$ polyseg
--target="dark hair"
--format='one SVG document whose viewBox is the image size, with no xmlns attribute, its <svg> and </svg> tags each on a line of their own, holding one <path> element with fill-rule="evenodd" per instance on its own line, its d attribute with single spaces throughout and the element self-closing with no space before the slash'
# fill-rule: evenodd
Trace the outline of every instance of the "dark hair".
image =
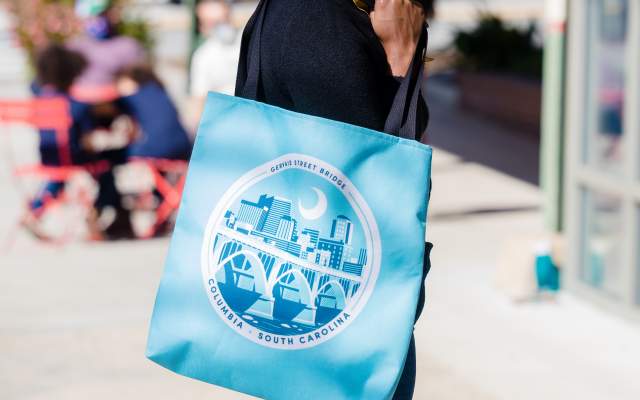
<svg viewBox="0 0 640 400">
<path fill-rule="evenodd" d="M 67 49 L 61 45 L 57 44 L 53 44 L 48 46 L 38 53 L 36 60 L 36 68 L 37 80 L 40 85 L 52 85 L 56 90 L 67 93 L 77 77 L 79 77 L 88 65 L 84 56 L 77 52 Z"/>
<path fill-rule="evenodd" d="M 133 65 L 124 68 L 118 71 L 116 75 L 117 78 L 126 77 L 131 79 L 141 86 L 145 84 L 152 83 L 164 89 L 164 86 L 151 67 L 147 65 Z"/>
</svg>

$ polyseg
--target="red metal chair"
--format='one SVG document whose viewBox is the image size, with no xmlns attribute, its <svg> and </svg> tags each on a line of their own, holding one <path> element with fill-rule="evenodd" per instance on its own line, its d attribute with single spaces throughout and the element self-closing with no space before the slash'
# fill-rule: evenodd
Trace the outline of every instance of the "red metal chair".
<svg viewBox="0 0 640 400">
<path fill-rule="evenodd" d="M 69 141 L 69 130 L 72 124 L 69 103 L 65 98 L 58 97 L 18 100 L 0 100 L 0 124 L 4 125 L 13 124 L 23 124 L 37 129 L 50 130 L 55 132 L 61 166 L 25 165 L 18 167 L 14 166 L 14 176 L 19 177 L 32 176 L 44 181 L 67 182 L 79 174 L 87 173 L 92 174 L 107 170 L 110 166 L 103 163 L 87 166 L 73 166 L 72 162 Z M 25 221 L 35 218 L 39 218 L 41 214 L 71 200 L 63 193 L 55 199 L 47 199 L 36 216 L 28 205 L 21 221 Z M 79 196 L 74 201 L 85 207 L 89 207 L 91 202 L 86 193 L 80 192 Z M 62 238 L 39 237 L 54 242 L 64 242 L 68 240 L 66 233 Z"/>
<path fill-rule="evenodd" d="M 66 165 L 71 165 L 71 156 L 69 146 L 69 130 L 72 124 L 72 120 L 70 114 L 70 107 L 68 101 L 61 97 L 53 97 L 49 98 L 42 98 L 22 100 L 0 100 L 0 123 L 21 123 L 29 125 L 39 129 L 49 129 L 55 132 L 61 164 Z"/>
<path fill-rule="evenodd" d="M 18 177 L 35 176 L 43 181 L 68 182 L 79 174 L 89 174 L 94 176 L 108 170 L 111 166 L 105 161 L 90 165 L 72 165 L 69 147 L 69 129 L 72 123 L 68 103 L 64 98 L 41 98 L 32 100 L 0 101 L 0 124 L 17 123 L 25 124 L 38 129 L 50 129 L 55 131 L 60 154 L 61 166 L 28 165 L 15 168 L 14 175 Z M 147 238 L 156 236 L 175 214 L 179 206 L 187 170 L 187 162 L 179 160 L 172 160 L 149 158 L 136 158 L 131 162 L 143 164 L 152 174 L 155 188 L 160 198 L 159 204 L 154 209 L 155 216 L 153 225 L 141 236 Z M 78 203 L 83 207 L 87 208 L 91 207 L 91 198 L 85 191 L 78 194 L 75 199 L 71 199 L 63 193 L 56 199 L 48 199 L 43 208 L 48 210 L 70 201 Z M 30 215 L 31 211 L 28 206 L 25 217 Z M 63 238 L 54 242 L 64 242 L 67 238 Z"/>
<path fill-rule="evenodd" d="M 75 99 L 84 103 L 95 104 L 112 102 L 120 97 L 120 95 L 115 84 L 106 84 L 104 85 L 73 85 L 71 88 L 71 96 Z"/>
<path fill-rule="evenodd" d="M 147 230 L 143 236 L 145 238 L 153 237 L 160 233 L 161 228 L 166 225 L 171 217 L 176 214 L 179 207 L 183 189 L 185 183 L 188 164 L 186 161 L 149 158 L 135 158 L 130 162 L 144 164 L 151 172 L 153 176 L 155 188 L 160 196 L 160 202 L 155 211 L 155 220 L 152 226 Z"/>
</svg>

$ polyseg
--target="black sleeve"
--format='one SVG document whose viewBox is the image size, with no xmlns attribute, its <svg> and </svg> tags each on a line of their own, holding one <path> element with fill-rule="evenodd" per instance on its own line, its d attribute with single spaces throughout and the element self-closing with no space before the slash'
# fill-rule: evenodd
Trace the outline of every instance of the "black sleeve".
<svg viewBox="0 0 640 400">
<path fill-rule="evenodd" d="M 367 15 L 356 9 L 352 10 L 331 1 L 297 2 L 306 5 L 296 10 L 296 17 L 291 19 L 284 29 L 280 44 L 280 59 L 277 74 L 279 82 L 284 82 L 286 91 L 295 111 L 332 119 L 378 130 L 382 130 L 399 83 L 392 76 L 382 47 L 374 33 Z M 344 2 L 347 6 L 351 7 L 350 3 Z"/>
</svg>

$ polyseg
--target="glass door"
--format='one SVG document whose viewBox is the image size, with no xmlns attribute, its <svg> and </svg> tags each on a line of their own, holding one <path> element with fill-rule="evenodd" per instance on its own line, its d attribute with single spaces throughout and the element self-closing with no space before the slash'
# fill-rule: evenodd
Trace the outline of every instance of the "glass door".
<svg viewBox="0 0 640 400">
<path fill-rule="evenodd" d="M 565 281 L 575 290 L 605 304 L 640 314 L 640 260 L 638 252 L 640 245 L 640 137 L 640 33 L 640 2 L 632 0 L 582 0 L 571 2 L 568 54 L 566 172 L 566 223 L 569 248 L 569 263 Z"/>
</svg>

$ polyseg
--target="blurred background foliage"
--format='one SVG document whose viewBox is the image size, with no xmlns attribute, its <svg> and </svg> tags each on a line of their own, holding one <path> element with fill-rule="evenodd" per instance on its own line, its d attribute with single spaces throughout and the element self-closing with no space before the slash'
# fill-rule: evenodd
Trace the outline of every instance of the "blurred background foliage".
<svg viewBox="0 0 640 400">
<path fill-rule="evenodd" d="M 63 43 L 69 38 L 82 32 L 82 23 L 75 13 L 75 0 L 2 0 L 7 4 L 10 11 L 15 17 L 14 34 L 21 47 L 25 49 L 32 64 L 38 50 L 50 43 Z M 113 0 L 110 16 L 114 25 L 116 34 L 128 36 L 135 38 L 150 52 L 154 44 L 150 27 L 147 21 L 139 17 L 132 17 L 121 12 L 130 0 Z"/>
<path fill-rule="evenodd" d="M 459 54 L 458 67 L 464 70 L 476 72 L 486 72 L 501 73 L 529 78 L 542 79 L 543 48 L 535 41 L 536 28 L 532 23 L 525 29 L 507 26 L 499 17 L 491 14 L 481 14 L 477 26 L 472 30 L 467 32 L 461 31 L 457 33 L 454 42 L 456 48 Z"/>
<path fill-rule="evenodd" d="M 38 49 L 42 48 L 49 43 L 61 43 L 81 31 L 81 23 L 74 14 L 74 0 L 5 0 L 8 4 L 8 8 L 15 16 L 14 34 L 17 41 L 27 52 L 31 61 L 35 60 L 35 55 Z"/>
</svg>

